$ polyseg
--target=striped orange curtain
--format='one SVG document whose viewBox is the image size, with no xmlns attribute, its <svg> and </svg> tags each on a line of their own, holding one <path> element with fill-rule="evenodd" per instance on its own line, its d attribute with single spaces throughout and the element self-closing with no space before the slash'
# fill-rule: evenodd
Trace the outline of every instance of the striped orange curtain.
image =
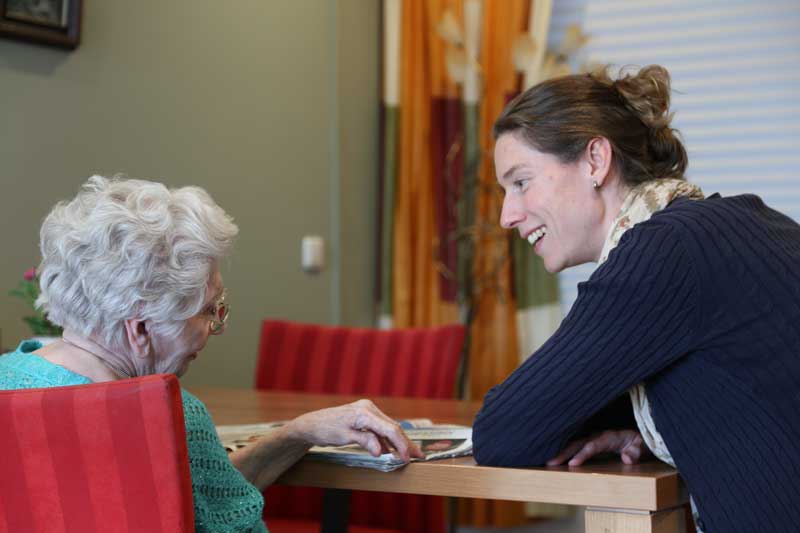
<svg viewBox="0 0 800 533">
<path fill-rule="evenodd" d="M 400 41 L 398 82 L 396 162 L 384 161 L 384 177 L 387 165 L 395 165 L 394 206 L 382 206 L 392 212 L 392 233 L 384 232 L 384 238 L 392 243 L 392 257 L 384 259 L 384 269 L 391 268 L 391 274 L 384 287 L 386 297 L 391 303 L 382 307 L 391 317 L 383 321 L 395 327 L 430 326 L 458 322 L 458 312 L 453 291 L 449 294 L 443 291 L 440 271 L 437 264 L 439 233 L 446 233 L 448 224 L 440 219 L 447 215 L 437 208 L 443 194 L 437 180 L 442 169 L 442 157 L 435 148 L 446 143 L 441 138 L 446 131 L 444 119 L 452 109 L 447 99 L 457 101 L 458 93 L 454 84 L 448 81 L 445 74 L 443 45 L 435 33 L 435 25 L 446 9 L 458 4 L 456 0 L 395 0 L 387 2 L 400 20 L 388 22 L 398 24 Z M 384 188 L 393 186 L 385 181 Z"/>
<path fill-rule="evenodd" d="M 495 278 L 496 283 L 484 283 L 476 287 L 474 314 L 471 329 L 471 341 L 469 359 L 469 395 L 471 399 L 481 400 L 490 387 L 502 381 L 519 363 L 516 324 L 516 309 L 512 294 L 511 261 L 504 261 L 498 273 L 499 257 L 510 257 L 509 241 L 500 234 L 486 231 L 478 234 L 473 267 L 473 277 L 477 280 Z M 492 153 L 494 143 L 491 132 L 494 119 L 499 115 L 508 99 L 519 91 L 520 79 L 513 66 L 511 53 L 514 40 L 525 31 L 528 19 L 529 0 L 504 0 L 483 2 L 481 46 L 479 63 L 482 67 L 483 92 L 479 108 L 478 145 L 482 155 L 478 176 L 475 227 L 492 227 L 498 224 L 502 198 L 497 192 Z M 459 508 L 459 522 L 476 526 L 495 526 L 506 527 L 523 523 L 525 519 L 524 505 L 517 502 L 487 501 L 463 501 Z"/>
<path fill-rule="evenodd" d="M 520 91 L 522 79 L 513 66 L 512 49 L 515 40 L 527 31 L 531 10 L 531 0 L 384 0 L 383 160 L 381 214 L 380 304 L 381 324 L 386 327 L 430 326 L 471 319 L 466 396 L 480 401 L 489 388 L 503 380 L 520 362 L 520 346 L 517 339 L 517 310 L 513 285 L 510 236 L 498 226 L 502 198 L 497 191 L 493 165 L 491 127 L 508 99 Z M 458 503 L 458 521 L 463 524 L 506 527 L 526 522 L 523 503 L 464 500 Z"/>
</svg>

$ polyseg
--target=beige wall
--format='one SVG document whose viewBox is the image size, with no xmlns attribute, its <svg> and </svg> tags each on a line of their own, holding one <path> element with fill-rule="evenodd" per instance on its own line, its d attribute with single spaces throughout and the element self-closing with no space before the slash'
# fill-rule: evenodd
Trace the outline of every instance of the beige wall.
<svg viewBox="0 0 800 533">
<path fill-rule="evenodd" d="M 0 39 L 0 208 L 0 239 L 5 255 L 0 267 L 0 324 L 3 347 L 13 346 L 28 331 L 20 319 L 25 309 L 17 300 L 4 296 L 27 267 L 38 262 L 38 224 L 56 200 L 72 196 L 88 175 L 118 173 L 160 180 L 171 185 L 202 185 L 236 220 L 242 230 L 233 257 L 223 270 L 233 307 L 229 332 L 211 341 L 186 378 L 185 383 L 251 386 L 260 319 L 271 316 L 328 323 L 369 324 L 372 314 L 379 93 L 379 3 L 359 0 L 240 0 L 232 3 L 207 0 L 155 1 L 102 0 L 85 2 L 82 45 L 73 53 Z M 306 234 L 321 234 L 329 244 L 329 268 L 319 276 L 308 276 L 299 269 L 300 237 Z"/>
</svg>

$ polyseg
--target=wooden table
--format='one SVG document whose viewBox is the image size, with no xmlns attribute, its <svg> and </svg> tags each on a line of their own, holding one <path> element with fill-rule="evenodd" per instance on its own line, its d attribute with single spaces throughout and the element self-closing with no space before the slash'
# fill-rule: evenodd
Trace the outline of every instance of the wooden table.
<svg viewBox="0 0 800 533">
<path fill-rule="evenodd" d="M 361 490 L 565 504 L 586 507 L 586 532 L 591 533 L 665 533 L 685 530 L 683 505 L 688 499 L 676 470 L 660 462 L 626 465 L 617 460 L 595 461 L 581 467 L 503 468 L 478 466 L 471 456 L 437 461 L 412 463 L 399 470 L 388 473 L 306 460 L 301 461 L 278 479 L 277 483 L 331 489 Z M 289 419 L 308 411 L 340 404 L 359 399 L 353 396 L 321 395 L 197 387 L 189 389 L 207 405 L 216 424 L 240 424 Z M 470 425 L 479 407 L 478 402 L 469 402 L 378 397 L 373 399 L 382 410 L 394 418 L 430 418 L 436 422 Z"/>
</svg>

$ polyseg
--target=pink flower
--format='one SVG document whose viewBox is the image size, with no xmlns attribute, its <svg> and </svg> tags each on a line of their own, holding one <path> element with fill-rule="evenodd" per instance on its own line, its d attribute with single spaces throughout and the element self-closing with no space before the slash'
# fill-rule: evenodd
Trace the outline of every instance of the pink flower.
<svg viewBox="0 0 800 533">
<path fill-rule="evenodd" d="M 27 270 L 23 273 L 23 278 L 28 281 L 33 281 L 36 277 L 36 271 L 35 267 L 32 267 Z"/>
</svg>

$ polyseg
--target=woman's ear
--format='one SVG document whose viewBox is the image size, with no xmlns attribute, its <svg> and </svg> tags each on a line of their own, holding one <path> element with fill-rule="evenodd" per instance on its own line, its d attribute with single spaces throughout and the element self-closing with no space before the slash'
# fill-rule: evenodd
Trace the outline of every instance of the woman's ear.
<svg viewBox="0 0 800 533">
<path fill-rule="evenodd" d="M 126 331 L 126 335 L 133 354 L 137 357 L 146 358 L 149 356 L 151 344 L 151 338 L 145 321 L 137 319 L 128 319 L 124 322 Z"/>
<path fill-rule="evenodd" d="M 594 188 L 599 188 L 604 185 L 610 172 L 613 152 L 610 142 L 605 137 L 597 137 L 592 139 L 587 143 L 585 155 L 587 161 L 589 165 L 590 177 L 593 183 L 597 184 Z"/>
</svg>

